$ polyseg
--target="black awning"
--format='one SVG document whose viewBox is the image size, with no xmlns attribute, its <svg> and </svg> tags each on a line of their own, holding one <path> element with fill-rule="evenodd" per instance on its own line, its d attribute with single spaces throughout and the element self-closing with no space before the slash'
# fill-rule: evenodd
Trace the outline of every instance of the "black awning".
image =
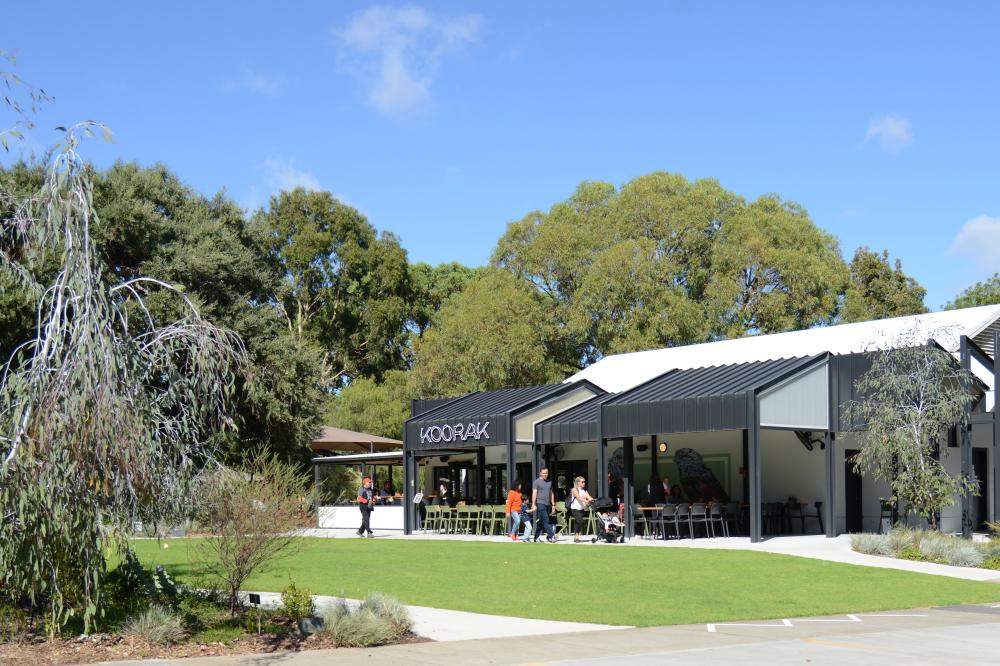
<svg viewBox="0 0 1000 666">
<path fill-rule="evenodd" d="M 603 406 L 603 438 L 610 438 L 671 433 L 742 429 L 750 426 L 748 399 L 751 394 L 797 373 L 826 356 L 822 355 L 671 371 L 609 399 Z"/>
<path fill-rule="evenodd" d="M 514 412 L 532 407 L 560 394 L 585 386 L 600 391 L 592 383 L 582 382 L 552 384 L 474 393 L 450 402 L 414 417 L 406 421 L 404 438 L 406 450 L 416 450 L 446 447 L 451 448 L 472 447 L 506 443 L 508 439 L 508 417 Z"/>
<path fill-rule="evenodd" d="M 795 374 L 812 365 L 825 355 L 680 370 L 673 370 L 619 394 L 599 396 L 539 423 L 536 427 L 536 443 L 553 444 L 594 441 L 601 435 L 606 439 L 667 433 L 741 429 L 749 427 L 748 396 Z M 857 368 L 849 367 L 846 371 L 845 386 L 849 387 Z M 603 433 L 599 433 L 599 417 L 603 411 Z"/>
</svg>

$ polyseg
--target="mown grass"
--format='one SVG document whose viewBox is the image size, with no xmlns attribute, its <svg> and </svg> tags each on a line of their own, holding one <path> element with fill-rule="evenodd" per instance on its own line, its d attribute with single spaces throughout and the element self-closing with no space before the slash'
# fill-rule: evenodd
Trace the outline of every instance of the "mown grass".
<svg viewBox="0 0 1000 666">
<path fill-rule="evenodd" d="M 671 548 L 636 548 L 605 546 L 554 546 L 543 544 L 303 538 L 298 552 L 281 557 L 268 571 L 256 574 L 247 584 L 248 589 L 280 592 L 291 580 L 317 594 L 362 598 L 371 592 L 385 592 L 409 604 L 521 617 L 642 626 L 808 616 L 1000 601 L 1000 585 L 756 552 Z M 132 544 L 147 567 L 162 563 L 179 581 L 196 581 L 196 539 L 173 539 L 165 541 L 139 540 Z"/>
</svg>

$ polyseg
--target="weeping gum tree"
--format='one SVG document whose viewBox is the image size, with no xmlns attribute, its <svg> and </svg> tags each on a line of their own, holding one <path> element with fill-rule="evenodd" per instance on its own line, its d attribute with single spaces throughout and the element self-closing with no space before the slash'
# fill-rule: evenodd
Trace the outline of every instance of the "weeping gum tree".
<svg viewBox="0 0 1000 666">
<path fill-rule="evenodd" d="M 894 349 L 872 354 L 872 368 L 855 383 L 859 399 L 846 405 L 845 417 L 856 434 L 859 452 L 853 459 L 856 472 L 889 483 L 893 493 L 892 501 L 905 502 L 906 510 L 927 520 L 932 529 L 938 529 L 938 517 L 942 509 L 955 503 L 955 495 L 977 491 L 973 479 L 950 475 L 941 459 L 949 428 L 967 426 L 967 410 L 972 398 L 973 375 L 961 368 L 951 355 L 935 344 L 904 344 Z"/>
<path fill-rule="evenodd" d="M 213 455 L 213 439 L 233 424 L 226 411 L 236 377 L 246 368 L 243 345 L 237 336 L 206 321 L 181 291 L 166 283 L 143 277 L 112 284 L 90 237 L 96 221 L 87 171 L 77 152 L 79 139 L 105 128 L 89 121 L 65 130 L 65 143 L 56 151 L 41 192 L 31 200 L 17 202 L 14 214 L 0 221 L 0 268 L 37 295 L 37 325 L 33 338 L 18 347 L 0 370 L 0 600 L 45 610 L 50 633 L 75 616 L 89 632 L 103 604 L 102 589 L 109 552 L 129 549 L 126 538 L 137 521 L 155 524 L 178 519 L 190 512 L 188 496 L 192 481 Z M 158 302 L 157 312 L 172 312 L 173 321 L 158 321 L 146 306 L 152 298 Z M 39 275 L 55 276 L 41 282 Z"/>
</svg>

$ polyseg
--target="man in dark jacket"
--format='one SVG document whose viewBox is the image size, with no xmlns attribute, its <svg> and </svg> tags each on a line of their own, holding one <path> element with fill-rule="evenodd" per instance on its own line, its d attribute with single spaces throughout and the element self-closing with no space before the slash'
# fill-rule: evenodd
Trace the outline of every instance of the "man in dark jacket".
<svg viewBox="0 0 1000 666">
<path fill-rule="evenodd" d="M 370 527 L 370 514 L 374 510 L 375 498 L 375 494 L 372 488 L 372 478 L 365 476 L 362 485 L 358 492 L 357 499 L 362 518 L 361 526 L 357 532 L 359 537 L 363 537 L 367 534 L 368 538 L 375 537 Z"/>
</svg>

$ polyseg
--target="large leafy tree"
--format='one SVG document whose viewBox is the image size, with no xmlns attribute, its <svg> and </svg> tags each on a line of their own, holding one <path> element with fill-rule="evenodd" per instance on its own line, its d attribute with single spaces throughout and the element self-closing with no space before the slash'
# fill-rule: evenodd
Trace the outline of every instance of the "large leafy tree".
<svg viewBox="0 0 1000 666">
<path fill-rule="evenodd" d="M 410 316 L 408 267 L 405 252 L 392 234 L 378 235 L 366 218 L 353 208 L 337 200 L 330 193 L 298 189 L 273 196 L 268 209 L 256 215 L 256 222 L 264 228 L 269 240 L 269 254 L 285 280 L 275 299 L 282 311 L 289 331 L 299 340 L 314 339 L 321 343 L 328 354 L 327 362 L 333 379 L 340 385 L 360 375 L 379 377 L 389 369 L 403 367 L 406 360 L 407 324 Z"/>
<path fill-rule="evenodd" d="M 721 228 L 712 246 L 711 275 L 706 292 L 709 329 L 713 337 L 738 337 L 751 333 L 769 333 L 806 328 L 832 321 L 837 310 L 839 295 L 845 287 L 847 275 L 836 239 L 816 227 L 801 206 L 767 195 L 736 210 Z"/>
<path fill-rule="evenodd" d="M 949 428 L 965 426 L 972 395 L 970 388 L 974 379 L 968 371 L 960 368 L 952 356 L 933 344 L 916 344 L 903 341 L 896 349 L 873 354 L 871 369 L 855 383 L 859 398 L 846 406 L 843 427 L 855 429 L 859 451 L 853 459 L 856 471 L 890 484 L 895 499 L 905 502 L 907 510 L 928 520 L 932 529 L 937 529 L 937 516 L 943 508 L 953 504 L 955 495 L 977 489 L 970 478 L 950 474 L 941 458 L 941 442 L 945 442 Z"/>
<path fill-rule="evenodd" d="M 923 313 L 927 311 L 924 302 L 926 291 L 916 280 L 903 272 L 901 262 L 897 259 L 894 265 L 890 264 L 888 251 L 884 250 L 881 254 L 864 247 L 857 249 L 850 264 L 850 281 L 845 294 L 841 315 L 843 322 L 856 322 Z"/>
<path fill-rule="evenodd" d="M 548 212 L 535 211 L 510 225 L 493 253 L 494 264 L 531 283 L 548 302 L 560 343 L 552 346 L 561 363 L 584 365 L 605 354 L 763 332 L 789 330 L 831 321 L 836 315 L 839 297 L 847 284 L 847 271 L 835 239 L 815 226 L 801 207 L 769 195 L 749 203 L 709 179 L 691 182 L 677 174 L 655 172 L 632 180 L 617 189 L 609 183 L 583 182 L 570 198 L 553 206 Z"/>
<path fill-rule="evenodd" d="M 954 309 L 989 305 L 1000 304 L 1000 272 L 985 280 L 977 283 L 969 287 L 956 297 L 954 301 L 947 304 L 944 309 Z"/>
<path fill-rule="evenodd" d="M 461 292 L 469 281 L 481 270 L 468 267 L 456 262 L 449 262 L 434 266 L 423 262 L 419 262 L 410 266 L 410 273 L 412 296 L 411 324 L 417 337 L 422 337 L 426 330 L 439 322 L 439 314 L 444 303 L 454 294 Z"/>
<path fill-rule="evenodd" d="M 439 325 L 428 330 L 415 346 L 415 362 L 413 370 L 414 394 L 422 396 L 452 395 L 477 390 L 487 390 L 562 380 L 569 368 L 560 363 L 552 347 L 558 343 L 555 329 L 545 300 L 531 287 L 505 271 L 491 270 L 468 284 L 465 290 L 449 299 L 441 310 Z"/>
<path fill-rule="evenodd" d="M 350 385 L 342 389 L 330 402 L 326 411 L 325 424 L 348 429 L 402 440 L 404 422 L 410 415 L 410 400 L 413 396 L 408 371 L 392 370 L 385 374 L 382 382 L 377 382 L 370 378 L 362 377 L 353 380 Z"/>
</svg>

